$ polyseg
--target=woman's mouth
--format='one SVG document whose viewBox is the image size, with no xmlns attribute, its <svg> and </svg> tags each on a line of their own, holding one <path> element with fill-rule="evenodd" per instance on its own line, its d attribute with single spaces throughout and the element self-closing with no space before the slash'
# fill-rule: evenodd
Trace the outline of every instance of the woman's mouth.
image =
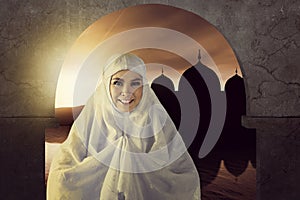
<svg viewBox="0 0 300 200">
<path fill-rule="evenodd" d="M 118 101 L 125 105 L 127 105 L 133 102 L 135 100 L 133 99 L 118 99 Z"/>
</svg>

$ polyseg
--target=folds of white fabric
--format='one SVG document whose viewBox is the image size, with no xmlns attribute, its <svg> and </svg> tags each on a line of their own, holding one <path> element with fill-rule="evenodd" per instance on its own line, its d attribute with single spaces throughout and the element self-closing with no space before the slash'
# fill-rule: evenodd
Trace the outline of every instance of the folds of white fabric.
<svg viewBox="0 0 300 200">
<path fill-rule="evenodd" d="M 48 200 L 67 199 L 75 200 L 79 199 L 94 200 L 117 200 L 121 199 L 132 200 L 146 200 L 150 199 L 165 200 L 200 199 L 200 185 L 199 176 L 192 160 L 188 153 L 180 135 L 172 121 L 147 83 L 145 76 L 145 67 L 142 61 L 131 55 L 127 55 L 118 61 L 116 66 L 107 67 L 107 77 L 103 76 L 102 81 L 92 97 L 88 101 L 78 118 L 74 122 L 67 139 L 61 146 L 51 165 L 47 185 L 47 196 Z M 122 69 L 132 70 L 140 74 L 143 78 L 143 95 L 138 105 L 131 112 L 121 112 L 114 106 L 109 93 L 109 84 L 111 75 Z"/>
<path fill-rule="evenodd" d="M 200 189 L 198 175 L 189 155 L 186 152 L 172 163 L 155 171 L 143 173 L 131 173 L 122 171 L 103 164 L 97 157 L 90 155 L 80 139 L 73 133 L 62 146 L 54 160 L 53 160 L 48 180 L 47 199 L 51 200 L 62 199 L 77 199 L 96 200 L 100 199 L 107 200 L 116 200 L 122 198 L 130 200 L 141 199 L 141 200 L 154 199 L 192 199 L 200 199 Z M 107 156 L 111 158 L 111 162 L 119 162 L 130 167 L 133 162 L 127 161 L 128 157 L 124 157 L 121 151 L 115 149 Z M 121 149 L 128 144 L 124 136 L 115 141 Z M 106 149 L 102 152 L 98 152 L 105 155 L 109 150 Z"/>
</svg>

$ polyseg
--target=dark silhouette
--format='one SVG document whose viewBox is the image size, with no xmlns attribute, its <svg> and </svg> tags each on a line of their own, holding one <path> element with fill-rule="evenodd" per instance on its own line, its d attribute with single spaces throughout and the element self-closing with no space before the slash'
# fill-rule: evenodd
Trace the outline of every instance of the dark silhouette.
<svg viewBox="0 0 300 200">
<path fill-rule="evenodd" d="M 166 76 L 165 76 L 163 68 L 162 67 L 161 75 L 159 76 L 155 79 L 153 81 L 151 85 L 152 90 L 153 88 L 153 84 L 158 85 L 164 86 L 165 87 L 171 91 L 175 92 L 175 88 L 173 83 L 171 79 Z"/>
<path fill-rule="evenodd" d="M 212 113 L 211 112 L 211 102 L 209 89 L 207 84 L 209 84 L 210 89 L 220 91 L 220 87 L 219 80 L 215 73 L 210 69 L 204 65 L 200 61 L 201 57 L 199 51 L 199 62 L 195 65 L 185 71 L 182 76 L 179 83 L 179 93 L 180 99 L 182 103 L 182 110 L 185 110 L 187 114 L 183 116 L 181 121 L 182 125 L 180 131 L 183 136 L 183 138 L 187 138 L 187 135 L 192 135 L 189 137 L 194 137 L 189 147 L 189 145 L 189 141 L 185 141 L 188 147 L 188 150 L 192 157 L 196 165 L 199 161 L 198 154 L 203 141 L 206 135 L 209 126 Z M 196 134 L 192 132 L 190 126 L 192 122 L 196 123 L 198 127 L 196 130 Z M 209 80 L 209 83 L 206 81 Z"/>
<path fill-rule="evenodd" d="M 181 113 L 180 104 L 176 95 L 173 82 L 167 77 L 162 73 L 162 75 L 161 75 L 152 82 L 151 87 L 155 93 L 159 100 L 166 110 L 173 121 L 177 129 L 178 129 L 180 124 L 181 118 Z"/>
<path fill-rule="evenodd" d="M 173 91 L 174 87 L 172 81 L 163 75 L 163 74 L 155 80 L 151 86 L 177 126 L 179 121 L 179 131 L 188 148 L 189 153 L 193 159 L 201 177 L 201 185 L 204 187 L 212 182 L 216 177 L 219 171 L 221 161 L 224 160 L 224 165 L 228 172 L 237 177 L 244 173 L 250 161 L 255 169 L 255 130 L 246 128 L 241 125 L 241 116 L 246 114 L 246 99 L 243 78 L 236 74 L 227 81 L 225 88 L 227 103 L 227 109 L 224 127 L 220 138 L 216 146 L 205 158 L 199 159 L 198 154 L 208 129 L 212 115 L 210 92 L 218 92 L 223 93 L 220 89 L 219 79 L 213 71 L 200 62 L 201 57 L 199 55 L 199 62 L 195 65 L 185 71 L 182 76 L 179 83 L 179 91 L 173 93 L 173 98 L 177 97 L 180 103 L 181 113 L 181 120 L 178 119 L 179 106 L 174 106 L 174 100 L 171 101 L 168 92 Z"/>
<path fill-rule="evenodd" d="M 246 128 L 241 125 L 241 116 L 246 114 L 246 97 L 244 83 L 243 78 L 238 75 L 236 69 L 236 74 L 226 81 L 225 89 L 227 101 L 227 107 L 226 118 L 223 130 L 216 149 L 218 152 L 222 152 L 223 156 L 224 164 L 227 170 L 232 174 L 237 177 L 243 173 L 246 169 L 249 162 L 250 161 L 255 169 L 256 165 L 255 160 L 256 159 L 255 152 L 255 130 Z"/>
<path fill-rule="evenodd" d="M 232 152 L 225 152 L 223 155 L 224 164 L 226 168 L 228 171 L 229 172 L 236 177 L 237 177 L 244 173 L 248 165 L 249 159 L 250 158 L 246 156 L 242 154 L 242 156 L 239 151 L 238 153 Z"/>
<path fill-rule="evenodd" d="M 246 97 L 244 83 L 243 78 L 238 75 L 236 70 L 236 74 L 226 81 L 225 89 L 227 101 L 227 107 L 226 118 L 222 134 L 218 144 L 219 148 L 235 150 L 237 148 L 245 150 L 250 150 L 251 148 L 255 150 L 255 130 L 246 128 L 241 125 L 241 116 L 246 114 Z"/>
<path fill-rule="evenodd" d="M 236 74 L 229 79 L 228 80 L 225 85 L 225 88 L 227 100 L 227 109 L 231 112 L 227 112 L 229 118 L 231 123 L 227 123 L 226 126 L 232 128 L 239 126 L 241 126 L 241 116 L 246 114 L 246 97 L 244 83 L 243 78 L 238 75 L 236 69 Z"/>
<path fill-rule="evenodd" d="M 209 185 L 217 176 L 219 171 L 221 167 L 222 153 L 221 155 L 218 151 L 217 153 L 213 151 L 213 152 L 209 154 L 205 157 L 201 159 L 199 164 L 197 167 L 198 172 L 200 177 L 201 185 L 201 189 L 205 188 L 205 186 Z"/>
</svg>

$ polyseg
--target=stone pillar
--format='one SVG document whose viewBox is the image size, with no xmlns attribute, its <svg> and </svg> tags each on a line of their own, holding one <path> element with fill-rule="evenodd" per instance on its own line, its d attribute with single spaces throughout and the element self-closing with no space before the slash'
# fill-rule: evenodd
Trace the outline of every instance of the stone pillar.
<svg viewBox="0 0 300 200">
<path fill-rule="evenodd" d="M 44 157 L 44 143 L 45 139 L 44 136 L 45 128 L 55 126 L 56 122 L 55 118 L 15 117 L 2 117 L 0 120 L 1 137 L 0 141 L 1 157 L 1 197 L 4 199 L 45 199 L 45 187 L 43 166 L 45 166 Z"/>
<path fill-rule="evenodd" d="M 299 199 L 300 193 L 299 187 L 300 177 L 300 118 L 289 118 L 245 117 L 243 119 L 244 125 L 250 128 L 256 128 L 257 133 L 256 136 L 256 148 L 257 152 L 256 156 L 257 164 L 257 200 L 274 199 Z"/>
</svg>

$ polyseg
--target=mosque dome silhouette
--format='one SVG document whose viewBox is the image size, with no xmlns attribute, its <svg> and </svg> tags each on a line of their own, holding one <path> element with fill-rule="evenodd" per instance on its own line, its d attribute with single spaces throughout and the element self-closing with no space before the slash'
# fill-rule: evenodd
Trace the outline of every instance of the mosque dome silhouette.
<svg viewBox="0 0 300 200">
<path fill-rule="evenodd" d="M 220 84 L 219 79 L 213 70 L 209 69 L 208 67 L 201 63 L 201 55 L 199 50 L 198 58 L 199 60 L 196 65 L 191 67 L 184 72 L 180 80 L 178 90 L 180 98 L 182 113 L 182 117 L 179 131 L 188 147 L 189 142 L 191 144 L 188 149 L 194 161 L 199 160 L 198 155 L 199 151 L 207 132 L 210 122 L 212 114 L 211 93 L 220 93 Z M 196 130 L 196 136 L 191 130 L 195 123 L 197 127 Z"/>
<path fill-rule="evenodd" d="M 246 100 L 244 82 L 242 77 L 238 75 L 236 70 L 234 75 L 228 79 L 225 85 L 225 88 L 227 104 L 226 118 L 222 134 L 219 140 L 219 144 L 225 148 L 230 149 L 240 148 L 244 148 L 248 146 L 255 146 L 255 129 L 248 129 L 242 126 L 241 121 L 241 117 L 246 114 Z"/>
<path fill-rule="evenodd" d="M 243 78 L 238 75 L 236 69 L 235 74 L 235 75 L 228 79 L 225 85 L 225 89 L 227 101 L 227 119 L 230 120 L 230 124 L 233 125 L 238 126 L 236 125 L 241 126 L 241 116 L 245 114 L 246 114 L 246 97 L 244 83 Z"/>
<path fill-rule="evenodd" d="M 214 71 L 205 65 L 201 62 L 201 57 L 200 50 L 198 56 L 198 61 L 195 66 L 193 66 L 185 71 L 183 75 L 184 76 L 190 75 L 192 79 L 192 77 L 190 74 L 194 72 L 195 72 L 194 77 L 197 78 L 200 76 L 198 75 L 199 73 L 204 82 L 199 83 L 210 87 L 210 91 L 215 92 L 219 92 L 221 88 L 220 86 L 220 82 L 218 77 Z M 192 81 L 197 81 L 196 79 Z M 194 71 L 196 70 L 197 72 Z"/>
<path fill-rule="evenodd" d="M 243 78 L 237 74 L 237 68 L 235 71 L 235 75 L 234 75 L 227 80 L 225 88 L 226 87 L 230 87 L 234 85 L 236 84 L 234 83 L 243 84 Z"/>
<path fill-rule="evenodd" d="M 165 87 L 172 91 L 175 91 L 175 88 L 172 80 L 166 76 L 165 77 L 164 72 L 162 68 L 162 74 L 158 77 L 154 79 L 151 85 L 151 87 L 155 85 L 160 85 Z"/>
<path fill-rule="evenodd" d="M 177 129 L 179 128 L 181 117 L 180 102 L 179 104 L 178 98 L 176 94 L 174 85 L 171 79 L 164 75 L 163 70 L 162 68 L 162 73 L 160 76 L 153 80 L 151 87 L 155 93 L 159 100 L 166 110 L 173 121 Z"/>
</svg>

